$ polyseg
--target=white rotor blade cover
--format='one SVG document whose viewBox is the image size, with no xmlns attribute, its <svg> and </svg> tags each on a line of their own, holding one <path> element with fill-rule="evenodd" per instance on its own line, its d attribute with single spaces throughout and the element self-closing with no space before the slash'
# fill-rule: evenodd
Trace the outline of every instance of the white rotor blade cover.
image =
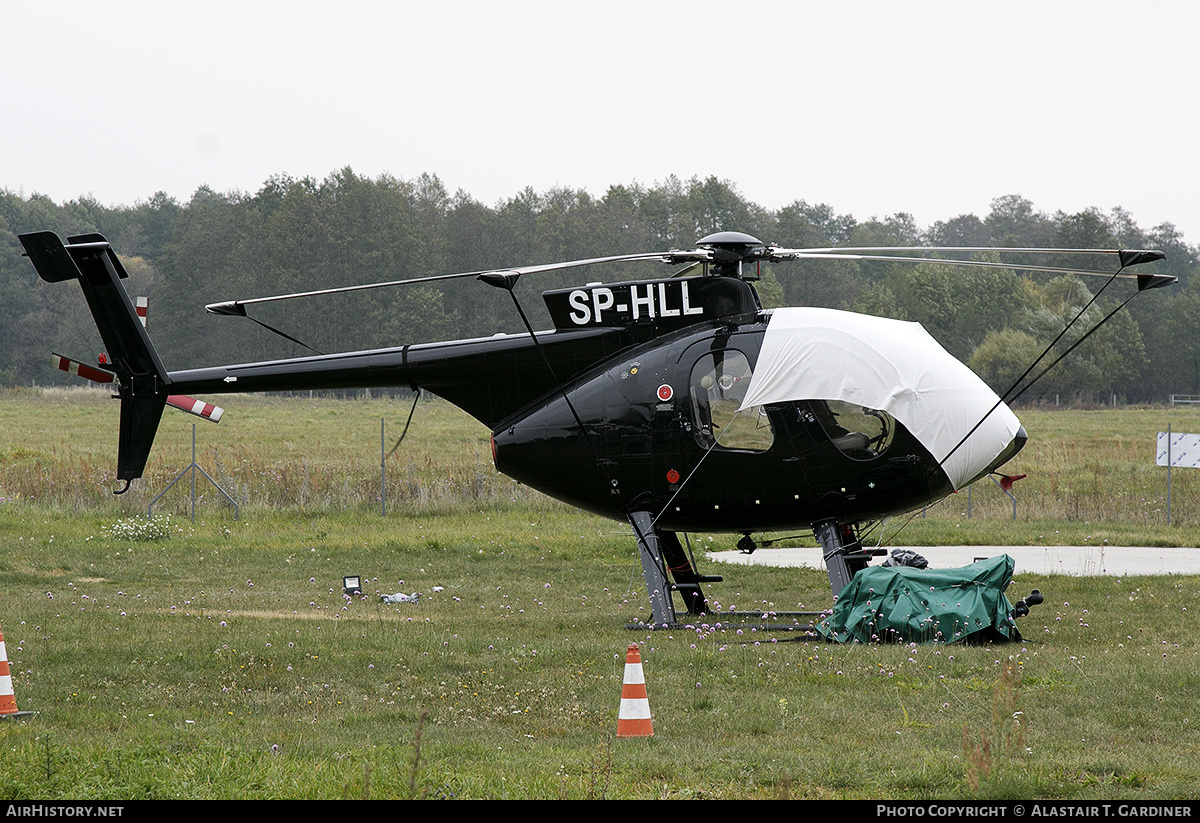
<svg viewBox="0 0 1200 823">
<path fill-rule="evenodd" d="M 766 332 L 762 348 L 741 408 L 806 399 L 837 400 L 888 412 L 905 426 L 940 463 L 955 489 L 963 488 L 1010 446 L 1021 426 L 1015 415 L 979 377 L 945 350 L 920 324 L 829 309 L 804 307 L 773 310 Z M 962 446 L 957 445 L 982 418 L 982 422 Z"/>
</svg>

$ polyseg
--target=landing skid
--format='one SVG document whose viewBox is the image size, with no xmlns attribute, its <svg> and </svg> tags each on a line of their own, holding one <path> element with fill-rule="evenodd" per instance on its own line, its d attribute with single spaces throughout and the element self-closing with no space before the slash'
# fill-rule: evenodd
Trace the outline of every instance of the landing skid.
<svg viewBox="0 0 1200 823">
<path fill-rule="evenodd" d="M 651 608 L 651 619 L 628 624 L 629 629 L 679 629 L 696 627 L 697 620 L 682 621 L 676 609 L 675 594 L 680 594 L 689 618 L 704 618 L 706 625 L 730 626 L 757 631 L 816 633 L 813 624 L 775 622 L 782 618 L 819 618 L 825 615 L 820 612 L 712 612 L 700 584 L 721 581 L 722 576 L 699 575 L 675 532 L 658 530 L 654 525 L 653 515 L 648 512 L 634 512 L 629 518 L 638 542 L 639 552 Z M 813 532 L 821 546 L 834 600 L 858 572 L 867 567 L 872 558 L 886 554 L 884 549 L 864 549 L 852 526 L 842 525 L 833 519 L 813 524 Z"/>
<path fill-rule="evenodd" d="M 827 616 L 828 612 L 783 612 L 731 611 L 706 615 L 696 621 L 661 623 L 634 622 L 626 625 L 628 629 L 659 631 L 667 630 L 738 631 L 744 632 L 737 642 L 754 642 L 754 633 L 779 633 L 796 635 L 785 639 L 789 641 L 815 641 L 824 639 L 817 632 L 813 622 L 779 622 L 790 618 L 814 620 Z M 779 638 L 773 638 L 768 642 L 778 642 Z"/>
</svg>

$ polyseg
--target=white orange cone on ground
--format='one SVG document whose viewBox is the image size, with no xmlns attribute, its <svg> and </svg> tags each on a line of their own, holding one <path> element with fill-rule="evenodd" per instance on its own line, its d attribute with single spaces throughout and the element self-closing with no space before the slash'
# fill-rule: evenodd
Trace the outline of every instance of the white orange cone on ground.
<svg viewBox="0 0 1200 823">
<path fill-rule="evenodd" d="M 17 709 L 12 679 L 5 645 L 2 632 L 0 632 L 0 716 L 24 714 Z"/>
<path fill-rule="evenodd" d="M 622 695 L 618 717 L 617 737 L 642 737 L 653 736 L 653 727 L 639 649 L 636 644 L 629 644 L 624 672 Z"/>
</svg>

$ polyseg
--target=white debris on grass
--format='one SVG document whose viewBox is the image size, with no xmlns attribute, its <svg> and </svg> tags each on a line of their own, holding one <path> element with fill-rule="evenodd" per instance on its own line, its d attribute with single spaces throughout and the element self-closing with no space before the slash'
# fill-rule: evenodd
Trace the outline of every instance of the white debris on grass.
<svg viewBox="0 0 1200 823">
<path fill-rule="evenodd" d="M 420 597 L 420 592 L 414 592 L 410 594 L 398 593 L 387 595 L 382 595 L 381 599 L 383 603 L 391 604 L 406 603 L 414 603 L 418 601 Z"/>
<path fill-rule="evenodd" d="M 386 604 L 414 603 L 418 602 L 421 596 L 421 592 L 414 592 L 408 593 L 398 592 L 393 594 L 387 594 L 381 595 L 381 601 Z M 437 593 L 444 591 L 444 586 L 436 585 L 431 587 L 430 592 Z M 399 584 L 403 585 L 404 581 L 402 579 Z"/>
</svg>

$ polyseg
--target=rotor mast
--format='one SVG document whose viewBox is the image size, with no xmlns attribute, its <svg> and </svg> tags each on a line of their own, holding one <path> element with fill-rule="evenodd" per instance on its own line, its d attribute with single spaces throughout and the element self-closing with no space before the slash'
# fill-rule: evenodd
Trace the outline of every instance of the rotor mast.
<svg viewBox="0 0 1200 823">
<path fill-rule="evenodd" d="M 762 260 L 767 254 L 767 247 L 758 239 L 748 234 L 732 231 L 725 231 L 708 235 L 697 242 L 698 248 L 710 251 L 708 270 L 710 276 L 735 277 L 741 279 L 758 279 L 757 274 L 751 277 L 746 275 L 743 270 L 743 262 Z"/>
</svg>

